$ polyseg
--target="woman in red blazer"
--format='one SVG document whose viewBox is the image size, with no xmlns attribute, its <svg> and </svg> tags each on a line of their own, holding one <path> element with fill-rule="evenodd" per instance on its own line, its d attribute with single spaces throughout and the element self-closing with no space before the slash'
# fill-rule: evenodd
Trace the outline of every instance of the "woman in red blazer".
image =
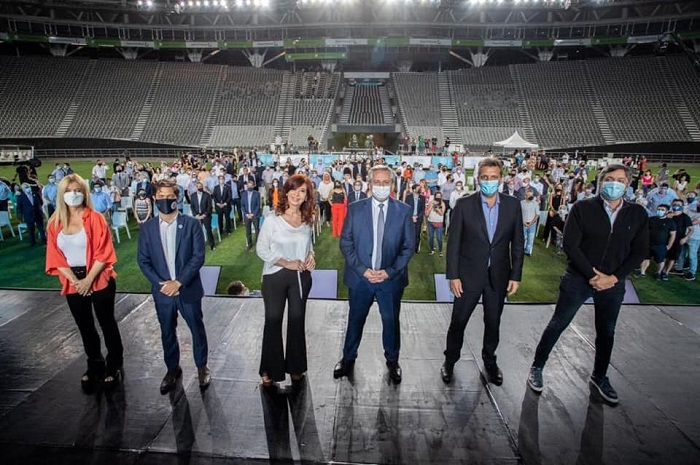
<svg viewBox="0 0 700 465">
<path fill-rule="evenodd" d="M 119 382 L 123 361 L 123 348 L 120 334 L 114 313 L 116 286 L 113 265 L 117 261 L 109 227 L 102 215 L 93 210 L 89 187 L 86 181 L 74 173 L 63 178 L 58 186 L 56 210 L 49 220 L 47 234 L 46 274 L 58 276 L 62 286 L 61 294 L 65 295 L 71 312 L 80 331 L 89 366 L 81 379 L 82 388 L 89 391 L 102 381 L 106 387 L 112 387 Z M 103 333 L 108 353 L 105 360 L 102 355 L 100 338 L 94 324 L 93 309 Z"/>
</svg>

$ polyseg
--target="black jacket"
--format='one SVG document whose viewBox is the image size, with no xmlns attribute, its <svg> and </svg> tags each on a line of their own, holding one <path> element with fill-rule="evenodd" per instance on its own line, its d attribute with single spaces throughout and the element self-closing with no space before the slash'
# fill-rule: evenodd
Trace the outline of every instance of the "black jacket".
<svg viewBox="0 0 700 465">
<path fill-rule="evenodd" d="M 197 192 L 191 196 L 191 211 L 193 216 L 204 215 L 207 217 L 211 217 L 212 211 L 212 199 L 209 193 L 203 191 L 201 192 Z M 202 198 L 201 202 L 203 207 L 200 210 L 200 195 Z"/>
<path fill-rule="evenodd" d="M 567 272 L 578 274 L 589 280 L 595 276 L 594 267 L 602 273 L 614 275 L 621 281 L 632 271 L 639 266 L 648 254 L 649 244 L 648 216 L 646 210 L 640 205 L 624 202 L 617 215 L 612 232 L 609 218 L 600 195 L 589 199 L 578 201 L 573 205 L 565 225 L 563 247 L 568 259 Z"/>
</svg>

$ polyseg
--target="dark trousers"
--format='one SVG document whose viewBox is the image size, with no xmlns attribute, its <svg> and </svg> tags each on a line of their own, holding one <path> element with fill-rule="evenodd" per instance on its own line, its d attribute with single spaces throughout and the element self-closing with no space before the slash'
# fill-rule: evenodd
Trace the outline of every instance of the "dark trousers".
<svg viewBox="0 0 700 465">
<path fill-rule="evenodd" d="M 230 212 L 231 210 L 229 206 L 224 208 L 216 207 L 216 212 L 218 216 L 219 225 L 220 231 L 224 226 L 224 220 L 225 222 L 226 232 L 229 233 L 231 232 L 231 223 Z"/>
<path fill-rule="evenodd" d="M 382 322 L 382 339 L 385 357 L 388 362 L 397 362 L 399 358 L 400 346 L 400 307 L 404 288 L 398 285 L 393 288 L 383 289 L 378 285 L 363 281 L 355 287 L 349 289 L 349 312 L 348 323 L 343 351 L 343 360 L 351 362 L 355 360 L 362 336 L 364 325 L 371 306 L 376 298 Z"/>
<path fill-rule="evenodd" d="M 115 317 L 115 305 L 116 283 L 112 277 L 105 289 L 94 292 L 90 295 L 84 297 L 79 294 L 70 294 L 66 296 L 68 305 L 80 332 L 85 352 L 88 358 L 88 370 L 101 374 L 105 369 L 105 360 L 102 355 L 100 337 L 95 327 L 93 316 L 93 309 L 103 333 L 107 350 L 106 367 L 109 372 L 122 367 L 123 363 L 123 346 L 118 326 Z"/>
<path fill-rule="evenodd" d="M 253 247 L 252 233 L 252 229 L 254 225 L 257 235 L 259 224 L 259 217 L 255 216 L 251 218 L 246 217 L 245 220 L 246 238 L 246 242 L 248 247 Z"/>
<path fill-rule="evenodd" d="M 414 224 L 413 222 L 414 227 L 415 237 L 415 253 L 419 252 L 420 246 L 420 242 L 422 226 L 423 220 L 422 222 L 422 217 L 418 217 L 418 219 Z"/>
<path fill-rule="evenodd" d="M 188 326 L 192 334 L 193 356 L 197 368 L 207 366 L 208 348 L 207 337 L 203 321 L 201 299 L 194 302 L 184 302 L 179 296 L 171 298 L 163 295 L 156 298 L 155 305 L 158 319 L 160 324 L 162 344 L 164 352 L 164 360 L 169 371 L 173 371 L 180 365 L 180 352 L 176 329 L 178 310 Z"/>
<path fill-rule="evenodd" d="M 594 302 L 596 335 L 595 346 L 595 358 L 593 376 L 599 378 L 606 375 L 611 356 L 614 340 L 615 327 L 625 292 L 625 284 L 623 280 L 607 291 L 596 291 L 588 283 L 584 277 L 567 273 L 561 279 L 558 297 L 554 313 L 543 333 L 536 350 L 533 366 L 543 368 L 551 351 L 562 333 L 568 326 L 580 308 L 588 298 L 593 297 Z"/>
<path fill-rule="evenodd" d="M 545 241 L 549 238 L 550 234 L 556 237 L 556 234 L 553 228 L 553 218 L 555 218 L 548 214 L 546 218 L 547 218 L 545 224 L 543 232 L 543 238 Z"/>
<path fill-rule="evenodd" d="M 37 230 L 39 234 L 41 241 L 45 243 L 46 239 L 44 226 L 43 217 L 40 217 L 34 220 L 26 222 L 28 230 L 29 242 L 30 246 L 36 245 L 36 239 L 35 234 Z"/>
<path fill-rule="evenodd" d="M 232 207 L 235 211 L 237 215 L 238 219 L 239 222 L 243 222 L 242 212 L 241 209 L 240 202 L 240 198 L 235 198 L 231 200 Z"/>
<path fill-rule="evenodd" d="M 48 217 L 50 218 L 53 214 L 55 211 L 55 207 L 53 204 L 49 203 L 47 205 L 47 209 Z"/>
<path fill-rule="evenodd" d="M 273 381 L 284 381 L 285 373 L 300 374 L 307 372 L 307 354 L 305 336 L 305 323 L 306 305 L 312 282 L 311 273 L 307 271 L 302 273 L 286 269 L 282 269 L 276 273 L 263 276 L 261 291 L 265 307 L 265 319 L 259 375 L 267 374 Z M 282 328 L 285 304 L 288 308 L 288 317 L 286 341 L 286 350 L 283 350 Z"/>
<path fill-rule="evenodd" d="M 484 317 L 484 331 L 482 349 L 482 358 L 485 366 L 490 367 L 496 365 L 496 357 L 495 353 L 499 343 L 499 333 L 501 317 L 503 311 L 506 289 L 498 290 L 494 289 L 492 285 L 488 283 L 483 289 L 478 291 L 470 290 L 463 292 L 461 297 L 454 300 L 451 320 L 446 339 L 445 361 L 449 364 L 454 364 L 459 360 L 464 338 L 465 330 L 469 320 L 481 297 L 482 300 Z"/>
<path fill-rule="evenodd" d="M 214 238 L 212 230 L 211 222 L 211 218 L 212 217 L 208 216 L 200 220 L 205 229 L 207 237 L 208 242 L 211 249 L 215 248 Z M 221 228 L 221 224 L 220 222 L 220 226 Z"/>
<path fill-rule="evenodd" d="M 9 201 L 7 200 L 0 200 L 0 211 L 8 211 Z"/>
<path fill-rule="evenodd" d="M 320 212 L 324 220 L 328 222 L 331 220 L 331 209 L 330 202 L 328 201 L 321 201 L 319 207 L 320 208 Z"/>
</svg>

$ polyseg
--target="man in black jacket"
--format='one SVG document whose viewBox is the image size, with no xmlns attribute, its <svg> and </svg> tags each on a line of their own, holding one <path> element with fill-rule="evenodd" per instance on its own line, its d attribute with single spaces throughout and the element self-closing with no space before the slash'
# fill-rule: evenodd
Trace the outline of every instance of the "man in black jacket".
<svg viewBox="0 0 700 465">
<path fill-rule="evenodd" d="M 565 223 L 563 247 L 568 259 L 568 265 L 561 282 L 555 311 L 540 340 L 528 379 L 528 384 L 533 391 L 541 392 L 543 388 L 542 371 L 550 353 L 561 334 L 568 326 L 581 306 L 588 298 L 593 297 L 595 308 L 596 345 L 594 369 L 589 383 L 608 403 L 617 404 L 618 398 L 606 375 L 612 352 L 616 322 L 625 293 L 625 280 L 627 275 L 641 264 L 649 249 L 648 215 L 642 206 L 625 202 L 623 197 L 631 181 L 631 170 L 623 165 L 610 165 L 601 171 L 598 179 L 600 196 L 575 202 Z"/>
<path fill-rule="evenodd" d="M 225 221 L 227 234 L 231 234 L 231 220 L 230 216 L 231 206 L 231 197 L 232 197 L 230 185 L 226 184 L 224 175 L 220 175 L 218 178 L 218 183 L 214 190 L 213 195 L 215 206 L 215 210 L 218 216 L 219 228 L 223 228 L 224 222 Z"/>
<path fill-rule="evenodd" d="M 202 182 L 196 182 L 197 192 L 191 196 L 191 208 L 192 216 L 200 221 L 206 230 L 208 240 L 211 250 L 215 250 L 215 246 L 211 223 L 212 207 L 212 200 L 210 194 L 204 190 Z"/>
<path fill-rule="evenodd" d="M 412 191 L 406 198 L 406 202 L 411 209 L 412 215 L 412 221 L 414 226 L 415 236 L 415 253 L 419 253 L 420 247 L 420 239 L 423 221 L 425 214 L 425 197 L 420 194 L 420 184 L 414 184 Z"/>
</svg>

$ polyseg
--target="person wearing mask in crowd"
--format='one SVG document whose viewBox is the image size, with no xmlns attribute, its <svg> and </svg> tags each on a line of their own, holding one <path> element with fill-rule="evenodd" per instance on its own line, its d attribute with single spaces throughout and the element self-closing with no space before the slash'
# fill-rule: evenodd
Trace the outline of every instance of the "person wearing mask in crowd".
<svg viewBox="0 0 700 465">
<path fill-rule="evenodd" d="M 265 188 L 267 194 L 270 190 L 272 188 L 272 184 L 274 179 L 274 172 L 269 165 L 266 165 L 261 175 L 263 184 Z"/>
<path fill-rule="evenodd" d="M 532 254 L 537 228 L 539 216 L 539 207 L 532 189 L 528 188 L 525 192 L 525 198 L 521 202 L 521 208 L 524 232 L 524 255 L 529 256 Z"/>
<path fill-rule="evenodd" d="M 30 185 L 26 183 L 21 183 L 21 192 L 16 197 L 17 206 L 16 211 L 22 222 L 26 224 L 29 238 L 29 245 L 33 248 L 36 244 L 36 238 L 35 233 L 38 231 L 41 240 L 45 245 L 46 241 L 45 229 L 44 227 L 43 202 L 41 197 L 38 193 L 33 191 Z"/>
<path fill-rule="evenodd" d="M 675 199 L 671 205 L 671 210 L 666 215 L 676 223 L 676 233 L 672 247 L 668 251 L 666 258 L 663 276 L 667 279 L 669 274 L 673 274 L 682 276 L 684 274 L 682 269 L 674 269 L 674 265 L 678 262 L 680 263 L 679 259 L 685 251 L 689 239 L 692 233 L 693 226 L 691 218 L 683 210 L 684 203 L 682 199 Z"/>
<path fill-rule="evenodd" d="M 275 209 L 279 204 L 281 198 L 281 194 L 282 190 L 279 185 L 280 180 L 274 179 L 271 184 L 271 186 L 268 192 L 267 204 L 269 205 L 271 209 Z"/>
<path fill-rule="evenodd" d="M 443 239 L 445 210 L 445 202 L 443 202 L 442 192 L 437 191 L 431 200 L 428 212 L 427 221 L 429 236 L 429 246 L 430 250 L 429 255 L 435 255 L 434 239 L 437 238 L 438 250 L 439 256 L 443 258 Z"/>
<path fill-rule="evenodd" d="M 145 190 L 139 190 L 136 198 L 134 202 L 134 211 L 137 223 L 140 228 L 146 221 L 152 217 L 153 213 L 153 207 L 150 199 L 147 195 Z"/>
<path fill-rule="evenodd" d="M 88 183 L 78 175 L 66 175 L 58 185 L 57 193 L 56 210 L 49 220 L 45 270 L 47 274 L 57 276 L 61 284 L 61 295 L 65 295 L 71 313 L 79 330 L 87 360 L 87 371 L 81 376 L 81 386 L 90 393 L 101 381 L 108 389 L 119 383 L 123 362 L 123 347 L 119 329 L 115 317 L 116 274 L 113 267 L 117 260 L 109 228 L 102 215 L 93 210 Z M 107 350 L 107 357 L 103 359 L 100 337 L 94 325 L 93 311 L 101 327 Z"/>
<path fill-rule="evenodd" d="M 289 372 L 293 383 L 301 382 L 307 369 L 307 352 L 305 334 L 306 305 L 312 283 L 311 271 L 315 269 L 315 262 L 312 243 L 312 229 L 314 221 L 315 199 L 313 184 L 306 175 L 292 175 L 281 190 L 279 203 L 266 217 L 256 245 L 256 253 L 263 261 L 262 294 L 265 307 L 265 317 L 259 373 L 263 386 L 270 386 L 275 382 L 283 381 Z M 283 349 L 282 329 L 285 305 L 288 311 L 286 350 Z"/>
<path fill-rule="evenodd" d="M 406 195 L 406 191 L 410 189 L 411 181 L 402 176 L 402 172 L 401 168 L 397 168 L 396 173 L 396 183 L 395 194 L 396 194 L 394 198 L 401 199 Z"/>
<path fill-rule="evenodd" d="M 696 201 L 694 194 L 691 201 L 691 196 L 689 193 L 688 198 L 688 207 L 686 207 L 685 212 L 691 220 L 692 228 L 688 236 L 685 253 L 682 253 L 676 265 L 676 270 L 686 270 L 682 277 L 687 281 L 695 281 L 698 265 L 698 251 L 700 247 L 700 204 Z"/>
<path fill-rule="evenodd" d="M 119 165 L 116 165 L 113 176 L 110 184 L 118 189 L 121 196 L 127 196 L 129 191 L 130 181 L 129 177 L 124 171 L 123 166 Z"/>
<path fill-rule="evenodd" d="M 427 172 L 425 174 L 424 178 L 431 193 L 432 196 L 436 191 L 438 187 L 438 173 L 432 165 L 430 165 Z"/>
<path fill-rule="evenodd" d="M 578 193 L 576 198 L 576 202 L 577 201 L 585 200 L 590 198 L 595 197 L 593 184 L 589 184 L 591 183 L 585 185 L 583 191 Z"/>
<path fill-rule="evenodd" d="M 507 196 L 516 198 L 517 200 L 518 192 L 515 187 L 514 177 L 509 179 L 507 179 L 504 187 L 502 193 Z"/>
<path fill-rule="evenodd" d="M 43 187 L 42 194 L 44 204 L 47 208 L 47 214 L 49 218 L 52 216 L 56 208 L 57 202 L 57 194 L 58 186 L 56 183 L 56 179 L 52 174 L 48 178 L 48 184 Z"/>
<path fill-rule="evenodd" d="M 522 187 L 517 191 L 516 198 L 521 201 L 526 200 L 526 193 L 529 189 L 533 193 L 535 200 L 540 196 L 540 192 L 531 186 L 531 181 L 529 177 L 522 178 Z"/>
<path fill-rule="evenodd" d="M 51 173 L 52 177 L 53 176 L 57 183 L 59 183 L 66 174 L 64 170 L 62 168 L 60 163 L 56 163 L 54 169 Z"/>
<path fill-rule="evenodd" d="M 109 193 L 103 191 L 103 186 L 102 182 L 96 182 L 94 185 L 92 195 L 92 202 L 94 206 L 95 211 L 104 215 L 105 215 L 105 219 L 109 219 L 109 214 L 111 210 L 112 203 L 110 199 Z"/>
<path fill-rule="evenodd" d="M 684 195 L 688 187 L 689 183 L 689 176 L 684 173 L 678 177 L 678 179 L 674 181 L 673 189 L 679 197 Z"/>
<path fill-rule="evenodd" d="M 554 193 L 549 199 L 547 211 L 548 211 L 547 221 L 543 233 L 543 239 L 545 243 L 549 241 L 552 230 L 552 220 L 556 215 L 562 205 L 566 207 L 565 197 L 563 191 L 563 186 L 560 182 L 554 185 Z"/>
<path fill-rule="evenodd" d="M 445 235 L 449 227 L 450 215 L 452 208 L 449 202 L 451 198 L 452 194 L 456 189 L 456 185 L 454 182 L 454 178 L 450 172 L 445 179 L 445 183 L 440 186 L 440 192 L 442 193 L 442 197 L 445 204 Z"/>
<path fill-rule="evenodd" d="M 204 239 L 200 222 L 189 216 L 179 214 L 177 209 L 178 187 L 173 180 L 163 180 L 155 184 L 154 198 L 159 212 L 158 217 L 152 218 L 143 226 L 139 235 L 137 259 L 141 271 L 151 284 L 151 290 L 161 330 L 162 343 L 167 371 L 160 385 L 160 392 L 164 395 L 173 390 L 177 381 L 182 375 L 180 364 L 180 352 L 176 329 L 178 310 L 187 323 L 192 335 L 193 356 L 198 372 L 199 388 L 204 391 L 211 382 L 211 373 L 207 365 L 208 357 L 208 347 L 206 331 L 203 322 L 202 301 L 204 294 L 200 274 L 205 258 Z"/>
<path fill-rule="evenodd" d="M 447 249 L 446 276 L 450 284 L 450 289 L 455 298 L 453 306 L 451 320 L 446 339 L 445 360 L 441 368 L 441 377 L 444 383 L 452 382 L 454 366 L 460 358 L 466 326 L 480 299 L 483 303 L 485 327 L 484 331 L 482 355 L 487 380 L 496 385 L 502 385 L 503 375 L 497 363 L 496 351 L 499 341 L 500 322 L 505 298 L 517 292 L 522 275 L 524 245 L 522 213 L 520 203 L 516 199 L 497 192 L 502 180 L 502 164 L 495 158 L 484 158 L 476 169 L 481 193 L 460 199 L 455 206 Z"/>
<path fill-rule="evenodd" d="M 563 252 L 563 242 L 565 223 L 568 213 L 567 206 L 563 205 L 559 208 L 557 215 L 552 219 L 552 230 L 555 237 L 555 250 L 557 255 L 561 255 Z M 549 247 L 549 241 L 546 246 Z"/>
<path fill-rule="evenodd" d="M 242 195 L 251 181 L 253 184 L 253 189 L 255 189 L 256 183 L 255 175 L 250 173 L 247 167 L 243 167 L 241 175 L 238 178 L 238 189 L 242 198 Z"/>
<path fill-rule="evenodd" d="M 143 172 L 139 172 L 136 176 L 137 181 L 135 187 L 134 192 L 144 191 L 146 193 L 147 197 L 151 197 L 152 193 L 151 186 L 147 173 Z"/>
<path fill-rule="evenodd" d="M 453 177 L 455 184 L 459 183 L 461 180 L 462 186 L 466 186 L 466 176 L 464 171 L 461 165 L 457 165 L 454 171 L 453 176 Z"/>
<path fill-rule="evenodd" d="M 231 207 L 232 211 L 231 215 L 237 215 L 239 222 L 243 223 L 243 218 L 241 209 L 240 204 L 240 195 L 238 189 L 238 179 L 235 173 L 227 183 L 229 185 L 231 192 Z"/>
<path fill-rule="evenodd" d="M 354 187 L 354 182 L 351 174 L 348 169 L 344 174 L 342 185 L 342 186 L 348 198 L 353 191 Z"/>
<path fill-rule="evenodd" d="M 666 210 L 669 210 L 669 207 L 674 199 L 678 198 L 675 191 L 669 188 L 668 183 L 661 183 L 659 187 L 656 189 L 649 191 L 647 197 L 648 202 L 647 205 L 648 214 L 651 218 L 656 215 L 658 210 L 658 206 L 662 205 L 666 205 Z"/>
<path fill-rule="evenodd" d="M 256 236 L 258 235 L 259 221 L 261 213 L 261 201 L 259 192 L 255 190 L 255 181 L 249 180 L 245 189 L 241 196 L 241 209 L 243 213 L 246 232 L 246 237 L 247 249 L 251 250 L 253 246 L 252 231 L 254 226 L 256 232 Z"/>
<path fill-rule="evenodd" d="M 356 180 L 353 187 L 353 191 L 348 198 L 348 204 L 367 198 L 367 194 L 364 191 L 363 186 L 363 182 L 360 180 Z"/>
<path fill-rule="evenodd" d="M 418 183 L 424 180 L 424 179 L 426 175 L 426 171 L 424 171 L 423 166 L 419 164 L 415 169 L 413 173 L 413 181 Z"/>
<path fill-rule="evenodd" d="M 121 206 L 121 202 L 122 198 L 119 190 L 117 186 L 113 185 L 109 189 L 110 211 L 111 215 L 117 212 Z"/>
<path fill-rule="evenodd" d="M 349 313 L 342 358 L 336 365 L 333 372 L 334 379 L 350 375 L 353 371 L 365 321 L 376 297 L 382 321 L 382 342 L 390 379 L 398 385 L 402 379 L 402 371 L 399 364 L 400 344 L 400 309 L 403 292 L 408 283 L 408 264 L 415 250 L 414 238 L 415 234 L 409 206 L 390 197 L 393 182 L 394 172 L 384 165 L 377 165 L 370 170 L 368 177 L 372 196 L 371 200 L 351 203 L 342 233 L 340 247 L 345 259 L 344 282 L 349 288 Z"/>
<path fill-rule="evenodd" d="M 467 193 L 462 182 L 458 180 L 455 184 L 455 189 L 451 194 L 449 198 L 449 205 L 451 210 L 455 210 L 456 202 L 461 198 L 468 194 Z"/>
<path fill-rule="evenodd" d="M 185 170 L 182 166 L 179 170 L 176 178 L 176 182 L 183 193 L 186 191 L 191 179 L 191 175 L 187 173 L 186 169 Z"/>
<path fill-rule="evenodd" d="M 0 211 L 8 211 L 9 207 L 9 202 L 12 194 L 12 190 L 10 189 L 9 182 L 7 182 L 3 179 L 0 179 Z"/>
<path fill-rule="evenodd" d="M 537 348 L 527 381 L 530 388 L 537 393 L 544 389 L 543 369 L 554 346 L 562 333 L 569 325 L 577 312 L 587 299 L 593 298 L 595 310 L 595 362 L 590 384 L 607 402 L 614 404 L 618 403 L 618 396 L 607 376 L 614 340 L 615 327 L 625 292 L 625 281 L 628 274 L 640 264 L 648 250 L 648 218 L 642 207 L 624 201 L 623 196 L 631 180 L 630 169 L 624 165 L 612 164 L 601 170 L 598 180 L 600 196 L 574 203 L 566 222 L 564 233 L 564 247 L 567 257 L 567 268 L 561 282 L 554 314 L 543 333 Z"/>
<path fill-rule="evenodd" d="M 662 163 L 662 164 L 657 175 L 656 180 L 657 183 L 667 182 L 669 181 L 669 177 L 668 168 L 666 163 Z"/>
<path fill-rule="evenodd" d="M 219 227 L 222 229 L 225 221 L 226 232 L 229 236 L 231 233 L 231 219 L 230 215 L 231 211 L 231 186 L 225 182 L 225 175 L 222 174 L 218 176 L 218 184 L 214 187 L 213 196 L 214 205 L 216 213 L 218 216 Z"/>
<path fill-rule="evenodd" d="M 319 185 L 318 190 L 320 198 L 320 204 L 321 216 L 326 220 L 326 225 L 330 225 L 331 217 L 331 207 L 330 202 L 331 196 L 331 192 L 333 189 L 334 183 L 331 179 L 331 175 L 327 172 L 323 174 L 323 179 Z"/>
<path fill-rule="evenodd" d="M 315 190 L 316 188 L 317 190 L 322 180 L 320 176 L 318 174 L 319 170 L 313 169 L 315 170 L 312 170 L 310 178 L 314 185 Z"/>
<path fill-rule="evenodd" d="M 97 164 L 93 166 L 92 171 L 92 179 L 94 183 L 99 182 L 104 185 L 106 182 L 106 173 L 109 168 L 108 166 L 104 164 L 102 160 L 97 160 Z"/>
<path fill-rule="evenodd" d="M 347 196 L 346 191 L 340 181 L 334 181 L 334 187 L 330 194 L 332 225 L 332 237 L 340 237 L 347 208 Z"/>
<path fill-rule="evenodd" d="M 215 248 L 214 238 L 211 225 L 212 205 L 212 200 L 210 194 L 204 190 L 204 185 L 200 182 L 196 182 L 197 192 L 191 196 L 191 213 L 193 217 L 201 222 L 205 229 L 207 235 L 207 239 L 212 252 Z"/>
<path fill-rule="evenodd" d="M 421 186 L 422 185 L 415 183 L 404 201 L 410 207 L 411 213 L 411 218 L 414 230 L 415 253 L 419 253 L 420 249 L 420 243 L 422 226 L 426 211 L 425 198 L 421 193 Z"/>
</svg>

